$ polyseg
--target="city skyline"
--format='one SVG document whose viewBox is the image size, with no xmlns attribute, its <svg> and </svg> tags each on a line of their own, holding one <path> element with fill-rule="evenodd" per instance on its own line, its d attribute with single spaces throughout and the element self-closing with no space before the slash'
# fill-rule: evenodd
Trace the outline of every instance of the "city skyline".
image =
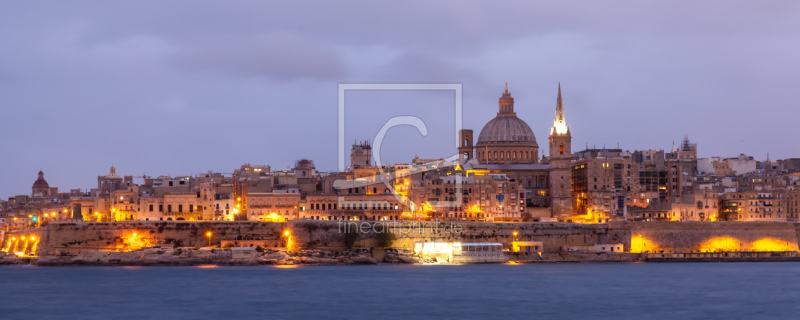
<svg viewBox="0 0 800 320">
<path fill-rule="evenodd" d="M 217 8 L 201 5 L 181 14 L 167 14 L 185 8 L 177 3 L 162 7 L 164 15 L 147 16 L 148 3 L 133 5 L 70 6 L 61 10 L 6 5 L 0 25 L 5 61 L 0 63 L 0 101 L 9 120 L 0 129 L 0 138 L 7 151 L 0 167 L 4 180 L 0 193 L 4 197 L 25 193 L 41 168 L 52 185 L 66 189 L 92 187 L 94 177 L 105 173 L 112 164 L 126 175 L 191 175 L 210 170 L 226 173 L 243 163 L 266 164 L 280 170 L 302 158 L 312 159 L 322 172 L 336 169 L 336 84 L 344 82 L 452 82 L 464 84 L 464 127 L 478 129 L 495 115 L 495 101 L 506 81 L 517 102 L 517 114 L 531 126 L 540 145 L 545 142 L 555 104 L 557 83 L 562 82 L 565 108 L 573 128 L 573 151 L 594 146 L 620 147 L 624 150 L 668 149 L 686 134 L 699 145 L 698 157 L 733 157 L 743 152 L 760 160 L 797 157 L 800 148 L 775 137 L 797 135 L 792 123 L 800 98 L 791 89 L 798 85 L 796 58 L 797 4 L 765 8 L 744 3 L 729 6 L 729 16 L 715 16 L 718 3 L 703 3 L 686 12 L 684 6 L 646 3 L 629 12 L 587 5 L 567 16 L 556 3 L 526 11 L 526 5 L 507 3 L 500 5 L 466 4 L 445 15 L 429 15 L 449 9 L 447 5 L 434 3 L 427 14 L 397 6 L 317 5 L 304 19 L 287 20 L 271 12 L 302 9 L 292 4 L 229 8 L 213 18 L 216 26 L 185 30 L 180 22 L 194 22 Z M 456 152 L 450 144 L 452 94 L 424 92 L 383 95 L 357 92 L 348 102 L 364 125 L 348 132 L 347 141 L 370 139 L 395 108 L 423 117 L 432 130 L 427 138 L 408 128 L 393 129 L 387 138 L 386 162 L 408 162 L 416 154 L 424 158 L 446 157 Z M 420 21 L 413 25 L 384 15 L 364 16 L 360 13 L 394 9 Z M 505 12 L 476 20 L 469 17 L 480 10 Z M 740 20 L 759 22 L 741 25 Z"/>
</svg>

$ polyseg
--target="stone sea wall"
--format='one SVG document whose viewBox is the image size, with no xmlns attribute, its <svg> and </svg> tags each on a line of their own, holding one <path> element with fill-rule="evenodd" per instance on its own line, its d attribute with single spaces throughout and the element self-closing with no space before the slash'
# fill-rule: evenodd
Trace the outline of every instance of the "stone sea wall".
<svg viewBox="0 0 800 320">
<path fill-rule="evenodd" d="M 545 252 L 557 252 L 565 245 L 570 246 L 593 245 L 599 243 L 619 242 L 620 239 L 608 236 L 608 226 L 603 224 L 590 225 L 569 223 L 497 223 L 475 222 L 383 222 L 361 221 L 338 222 L 322 221 L 296 221 L 291 224 L 293 238 L 299 243 L 309 247 L 337 250 L 344 247 L 344 234 L 358 230 L 359 234 L 354 246 L 373 247 L 380 245 L 379 234 L 388 229 L 394 236 L 391 247 L 411 249 L 415 241 L 474 242 L 498 242 L 510 246 L 512 241 L 538 240 L 544 242 Z"/>
<path fill-rule="evenodd" d="M 219 245 L 224 241 L 244 246 L 255 243 L 263 243 L 276 247 L 287 247 L 291 250 L 307 249 L 342 250 L 350 243 L 355 247 L 379 247 L 386 240 L 378 234 L 388 230 L 393 236 L 392 247 L 411 249 L 415 241 L 484 242 L 498 242 L 508 246 L 514 241 L 536 240 L 544 243 L 544 253 L 559 253 L 569 246 L 585 246 L 622 243 L 629 252 L 679 252 L 724 250 L 731 251 L 797 251 L 799 230 L 797 224 L 785 222 L 623 222 L 605 224 L 541 223 L 415 222 L 382 222 L 294 221 L 283 223 L 255 222 L 222 222 L 218 221 L 194 222 L 149 222 L 138 221 L 134 222 L 54 222 L 42 228 L 6 233 L 2 246 L 10 251 L 34 250 L 40 256 L 69 252 L 74 253 L 89 250 L 123 251 L 165 243 L 174 243 L 178 246 L 203 246 L 209 243 L 208 232 L 212 244 Z M 32 236 L 37 240 L 25 242 L 19 240 L 24 236 L 28 239 Z"/>
<path fill-rule="evenodd" d="M 625 223 L 610 223 L 609 228 L 614 236 L 623 239 L 622 243 L 626 244 L 626 249 L 635 252 L 692 252 L 727 251 L 798 251 L 798 224 L 790 222 L 629 222 Z"/>
<path fill-rule="evenodd" d="M 288 224 L 284 223 L 249 222 L 181 222 L 165 221 L 151 222 L 138 221 L 134 222 L 53 222 L 42 228 L 18 231 L 8 233 L 3 242 L 4 249 L 8 246 L 11 236 L 18 240 L 25 236 L 29 239 L 31 235 L 37 234 L 38 243 L 35 244 L 35 251 L 38 256 L 57 254 L 64 252 L 73 253 L 89 250 L 123 251 L 165 243 L 173 243 L 177 246 L 203 246 L 208 244 L 210 237 L 211 243 L 219 245 L 222 240 L 283 240 L 282 235 Z M 23 245 L 17 241 L 11 243 L 12 251 L 22 251 Z M 27 248 L 32 248 L 33 244 L 28 244 Z M 210 231 L 211 237 L 206 236 Z"/>
</svg>

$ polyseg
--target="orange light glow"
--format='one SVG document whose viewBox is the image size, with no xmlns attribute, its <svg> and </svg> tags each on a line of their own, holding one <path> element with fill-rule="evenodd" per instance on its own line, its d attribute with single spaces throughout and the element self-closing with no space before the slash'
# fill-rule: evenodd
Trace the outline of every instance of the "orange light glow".
<svg viewBox="0 0 800 320">
<path fill-rule="evenodd" d="M 297 265 L 276 265 L 273 267 L 280 268 L 296 268 L 299 266 Z"/>
<path fill-rule="evenodd" d="M 796 251 L 797 248 L 786 241 L 774 238 L 765 238 L 752 242 L 750 245 L 750 251 Z"/>
<path fill-rule="evenodd" d="M 630 252 L 634 253 L 649 252 L 654 252 L 660 250 L 660 247 L 649 239 L 646 238 L 640 235 L 633 235 L 631 239 L 631 245 Z"/>
<path fill-rule="evenodd" d="M 743 249 L 740 241 L 734 238 L 730 237 L 714 237 L 702 243 L 699 250 L 701 252 L 709 252 L 732 251 L 738 251 Z"/>
</svg>

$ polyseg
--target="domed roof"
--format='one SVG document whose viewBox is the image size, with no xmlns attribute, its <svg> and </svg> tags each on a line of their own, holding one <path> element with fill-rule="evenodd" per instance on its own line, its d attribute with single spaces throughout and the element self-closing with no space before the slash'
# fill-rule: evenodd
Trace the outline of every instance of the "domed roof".
<svg viewBox="0 0 800 320">
<path fill-rule="evenodd" d="M 105 178 L 112 179 L 120 178 L 121 179 L 119 175 L 116 173 L 115 166 L 112 165 L 111 170 L 110 168 L 110 173 L 105 176 Z"/>
<path fill-rule="evenodd" d="M 314 169 L 314 165 L 312 161 L 305 159 L 300 159 L 296 164 L 296 170 L 307 170 Z"/>
<path fill-rule="evenodd" d="M 49 187 L 49 185 L 43 177 L 43 172 L 41 171 L 39 171 L 38 175 L 38 179 L 34 182 L 33 187 Z"/>
<path fill-rule="evenodd" d="M 507 85 L 499 101 L 499 111 L 496 117 L 487 123 L 480 132 L 477 142 L 476 147 L 484 146 L 497 145 L 532 146 L 537 148 L 538 146 L 533 132 L 526 122 L 518 118 L 514 110 L 514 100 L 509 93 Z"/>
<path fill-rule="evenodd" d="M 499 115 L 487 123 L 480 132 L 476 146 L 507 144 L 512 144 L 524 146 L 538 146 L 534 133 L 525 121 L 514 116 Z"/>
</svg>

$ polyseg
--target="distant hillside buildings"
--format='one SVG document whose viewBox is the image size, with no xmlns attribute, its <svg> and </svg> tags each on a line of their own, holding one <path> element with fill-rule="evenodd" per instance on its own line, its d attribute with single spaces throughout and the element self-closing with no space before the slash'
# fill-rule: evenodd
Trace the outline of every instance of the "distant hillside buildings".
<svg viewBox="0 0 800 320">
<path fill-rule="evenodd" d="M 64 193 L 49 185 L 41 170 L 32 185 L 30 195 L 17 195 L 0 202 L 0 228 L 5 231 L 38 226 L 56 220 L 101 221 L 198 221 L 202 220 L 279 221 L 298 219 L 325 220 L 438 220 L 515 222 L 520 221 L 560 221 L 595 223 L 623 220 L 708 221 L 797 221 L 800 214 L 800 159 L 758 162 L 752 156 L 697 158 L 697 146 L 685 137 L 679 147 L 666 152 L 662 150 L 624 151 L 620 149 L 595 148 L 572 151 L 572 132 L 566 121 L 564 105 L 559 84 L 556 100 L 554 124 L 548 137 L 547 155 L 539 156 L 539 145 L 530 127 L 515 112 L 514 100 L 507 87 L 500 97 L 497 115 L 484 126 L 473 145 L 473 130 L 465 129 L 460 132 L 459 161 L 451 164 L 443 159 L 412 159 L 408 164 L 388 164 L 378 168 L 372 161 L 372 147 L 367 141 L 355 143 L 351 149 L 350 164 L 346 172 L 319 172 L 310 159 L 297 160 L 293 169 L 274 171 L 271 167 L 246 164 L 228 174 L 209 172 L 188 176 L 120 176 L 112 165 L 108 174 L 97 177 L 97 187 L 86 191 L 74 189 Z"/>
</svg>

